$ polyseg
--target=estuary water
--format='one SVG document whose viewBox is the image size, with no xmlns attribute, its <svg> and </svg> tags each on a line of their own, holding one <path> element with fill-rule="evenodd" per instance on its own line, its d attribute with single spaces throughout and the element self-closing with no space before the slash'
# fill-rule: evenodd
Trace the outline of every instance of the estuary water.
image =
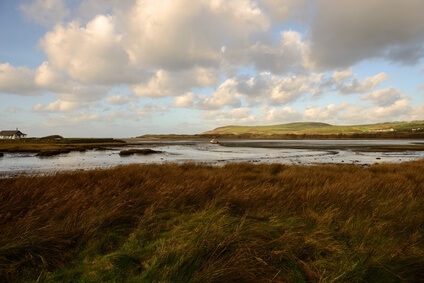
<svg viewBox="0 0 424 283">
<path fill-rule="evenodd" d="M 373 147 L 396 145 L 424 145 L 424 140 L 226 140 L 217 145 L 203 140 L 179 140 L 173 141 L 143 140 L 131 139 L 126 147 L 118 147 L 100 151 L 90 150 L 83 152 L 73 152 L 50 157 L 38 157 L 33 153 L 5 153 L 4 157 L 0 157 L 0 175 L 12 175 L 24 173 L 35 174 L 52 173 L 60 171 L 86 170 L 100 168 L 107 168 L 121 165 L 147 163 L 165 163 L 170 162 L 177 163 L 194 162 L 218 165 L 231 162 L 270 163 L 295 164 L 320 164 L 324 163 L 345 164 L 356 164 L 365 165 L 384 162 L 402 162 L 424 158 L 424 151 L 398 151 L 384 152 L 374 151 Z M 122 157 L 118 154 L 122 149 L 149 148 L 163 152 L 159 154 L 145 155 L 135 155 Z"/>
</svg>

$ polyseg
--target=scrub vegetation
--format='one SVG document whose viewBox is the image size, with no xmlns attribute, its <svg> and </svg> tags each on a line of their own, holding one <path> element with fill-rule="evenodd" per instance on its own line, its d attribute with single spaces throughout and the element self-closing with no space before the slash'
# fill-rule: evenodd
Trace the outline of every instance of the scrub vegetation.
<svg viewBox="0 0 424 283">
<path fill-rule="evenodd" d="M 101 150 L 110 147 L 123 146 L 127 145 L 126 142 L 110 138 L 63 138 L 57 135 L 40 138 L 29 138 L 14 140 L 0 140 L 0 152 L 21 153 L 37 153 L 38 156 L 50 156 L 64 153 L 68 153 L 72 151 L 82 151 L 94 149 L 97 150 Z"/>
<path fill-rule="evenodd" d="M 367 167 L 352 165 L 319 165 L 315 166 L 230 164 L 220 167 L 195 164 L 133 165 L 104 170 L 62 173 L 44 176 L 24 176 L 0 179 L 0 278 L 7 281 L 71 282 L 129 281 L 146 282 L 417 282 L 424 278 L 424 244 L 423 240 L 424 216 L 424 160 L 397 164 L 378 164 Z"/>
</svg>

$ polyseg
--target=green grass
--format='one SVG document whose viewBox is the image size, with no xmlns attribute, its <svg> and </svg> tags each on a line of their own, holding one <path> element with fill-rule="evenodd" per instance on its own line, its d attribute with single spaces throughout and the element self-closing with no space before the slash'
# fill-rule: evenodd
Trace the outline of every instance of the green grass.
<svg viewBox="0 0 424 283">
<path fill-rule="evenodd" d="M 399 164 L 378 164 L 364 168 L 353 165 L 327 165 L 307 166 L 230 164 L 220 167 L 193 164 L 137 165 L 117 167 L 113 169 L 0 179 L 0 277 L 4 281 L 27 282 L 176 282 L 417 282 L 424 277 L 424 244 L 423 240 L 424 218 L 424 160 Z"/>
<path fill-rule="evenodd" d="M 214 132 L 234 134 L 241 133 L 255 133 L 276 134 L 283 134 L 301 131 L 306 130 L 321 128 L 325 128 L 330 126 L 329 124 L 321 123 L 302 123 L 294 123 L 277 125 L 261 126 L 231 126 L 221 127 L 214 130 Z"/>
<path fill-rule="evenodd" d="M 284 124 L 265 126 L 228 126 L 217 128 L 211 131 L 206 132 L 203 134 L 230 134 L 237 135 L 244 134 L 277 135 L 291 134 L 302 135 L 334 135 L 343 134 L 347 135 L 360 134 L 392 133 L 408 134 L 424 133 L 424 121 L 417 121 L 413 122 L 404 122 L 384 123 L 365 125 L 335 126 L 323 123 L 305 122 Z M 395 130 L 392 132 L 391 129 Z"/>
</svg>

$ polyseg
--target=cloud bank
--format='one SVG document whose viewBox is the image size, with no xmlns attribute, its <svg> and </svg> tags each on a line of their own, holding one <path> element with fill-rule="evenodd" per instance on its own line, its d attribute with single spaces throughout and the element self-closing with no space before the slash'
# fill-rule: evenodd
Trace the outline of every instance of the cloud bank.
<svg viewBox="0 0 424 283">
<path fill-rule="evenodd" d="M 0 62 L 0 94 L 25 97 L 45 97 L 48 93 L 53 99 L 36 103 L 31 108 L 34 113 L 69 113 L 81 118 L 74 121 L 100 121 L 109 117 L 135 119 L 168 112 L 172 109 L 192 111 L 196 118 L 221 123 L 267 123 L 310 120 L 356 122 L 419 118 L 420 105 L 414 105 L 414 94 L 406 93 L 390 82 L 395 73 L 379 70 L 365 75 L 354 72 L 355 66 L 376 61 L 417 68 L 424 56 L 424 2 L 419 0 L 390 0 L 354 1 L 320 0 L 316 1 L 234 0 L 226 1 L 186 0 L 164 1 L 145 0 L 131 1 L 76 1 L 26 0 L 19 4 L 19 11 L 26 20 L 45 27 L 46 31 L 36 44 L 45 54 L 45 61 L 34 69 Z M 120 111 L 133 114 L 117 115 Z M 422 89 L 422 81 L 415 88 Z"/>
</svg>

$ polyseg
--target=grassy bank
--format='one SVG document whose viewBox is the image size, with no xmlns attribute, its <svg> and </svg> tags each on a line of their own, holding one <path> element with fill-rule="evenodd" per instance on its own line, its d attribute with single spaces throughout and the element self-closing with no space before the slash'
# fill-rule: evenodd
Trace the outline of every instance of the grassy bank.
<svg viewBox="0 0 424 283">
<path fill-rule="evenodd" d="M 153 134 L 140 136 L 136 138 L 150 140 L 182 140 L 193 139 L 197 140 L 226 139 L 249 139 L 256 140 L 254 139 L 269 140 L 339 140 L 362 139 L 424 139 L 424 132 L 412 132 L 408 133 L 394 132 L 384 133 L 386 132 L 376 133 L 365 133 L 343 134 L 302 134 L 298 133 L 290 134 L 281 134 L 263 133 L 259 132 L 255 133 L 220 133 L 215 133 L 190 135 L 165 135 L 167 134 L 157 135 Z"/>
<path fill-rule="evenodd" d="M 424 121 L 412 121 L 410 122 L 397 122 L 362 125 L 337 126 L 324 123 L 312 122 L 301 122 L 284 124 L 261 126 L 224 126 L 200 134 L 190 135 L 164 134 L 153 135 L 149 134 L 137 137 L 139 138 L 150 139 L 213 139 L 284 139 L 288 140 L 307 139 L 424 139 Z"/>
<path fill-rule="evenodd" d="M 26 138 L 28 139 L 12 140 L 0 140 L 0 152 L 10 152 L 14 153 L 25 152 L 40 153 L 48 155 L 50 153 L 57 153 L 75 151 L 81 151 L 93 149 L 102 149 L 113 146 L 122 146 L 126 145 L 126 142 L 120 140 L 103 138 L 105 139 L 97 138 L 61 138 L 57 139 L 39 138 Z"/>
<path fill-rule="evenodd" d="M 356 282 L 385 282 L 418 281 L 424 277 L 424 245 L 423 241 L 424 195 L 424 160 L 400 164 L 379 164 L 364 168 L 352 165 L 330 165 L 308 166 L 232 164 L 221 167 L 191 164 L 179 165 L 135 165 L 106 170 L 56 174 L 52 176 L 22 177 L 0 180 L 0 277 L 8 281 L 72 282 L 127 281 L 156 282 Z"/>
<path fill-rule="evenodd" d="M 363 136 L 367 137 L 384 137 L 388 136 L 399 137 L 405 137 L 409 136 L 424 137 L 424 121 L 414 121 L 410 122 L 400 122 L 382 123 L 362 125 L 352 125 L 344 126 L 332 125 L 324 123 L 308 122 L 303 122 L 283 124 L 262 126 L 226 126 L 217 128 L 211 131 L 206 132 L 203 134 L 224 134 L 241 135 L 245 134 L 258 135 L 282 135 L 305 136 L 336 136 L 359 137 Z"/>
</svg>

